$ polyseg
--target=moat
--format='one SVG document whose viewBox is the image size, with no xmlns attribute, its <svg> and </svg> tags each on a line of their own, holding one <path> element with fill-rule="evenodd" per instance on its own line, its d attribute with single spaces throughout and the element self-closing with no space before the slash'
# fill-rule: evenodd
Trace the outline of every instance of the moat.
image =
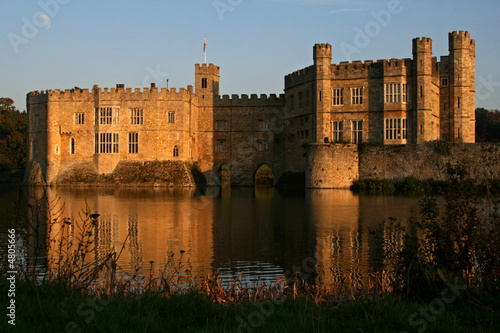
<svg viewBox="0 0 500 333">
<path fill-rule="evenodd" d="M 327 283 L 344 279 L 365 277 L 380 261 L 377 257 L 379 245 L 373 232 L 383 220 L 390 217 L 403 221 L 418 215 L 418 199 L 409 197 L 357 195 L 348 190 L 307 190 L 297 193 L 283 193 L 271 188 L 209 188 L 204 196 L 191 189 L 141 189 L 125 188 L 51 188 L 25 189 L 23 196 L 27 198 L 33 208 L 33 199 L 47 196 L 52 204 L 52 217 L 63 208 L 61 218 L 71 217 L 72 224 L 68 230 L 69 234 L 75 234 L 83 212 L 87 204 L 91 213 L 99 214 L 97 227 L 98 232 L 96 253 L 113 250 L 118 252 L 124 247 L 117 264 L 125 272 L 130 272 L 142 266 L 142 274 L 147 275 L 151 267 L 158 268 L 174 265 L 195 276 L 205 276 L 217 270 L 225 277 L 234 277 L 244 271 L 243 278 L 250 283 L 259 280 L 272 281 L 281 275 L 300 270 L 306 278 Z M 7 228 L 16 192 L 3 189 L 1 202 L 2 224 Z M 53 229 L 55 237 L 58 231 Z"/>
</svg>

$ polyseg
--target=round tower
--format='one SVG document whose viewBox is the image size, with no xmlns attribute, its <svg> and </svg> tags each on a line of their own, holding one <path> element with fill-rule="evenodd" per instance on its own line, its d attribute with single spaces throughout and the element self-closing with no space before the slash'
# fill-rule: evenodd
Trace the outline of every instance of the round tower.
<svg viewBox="0 0 500 333">
<path fill-rule="evenodd" d="M 313 139 L 317 142 L 322 142 L 326 141 L 325 139 L 331 140 L 330 119 L 331 119 L 330 112 L 331 112 L 330 103 L 331 73 L 332 52 L 332 48 L 330 44 L 315 44 L 313 50 L 313 54 L 315 73 L 315 109 L 316 126 L 315 133 L 313 133 Z"/>
</svg>

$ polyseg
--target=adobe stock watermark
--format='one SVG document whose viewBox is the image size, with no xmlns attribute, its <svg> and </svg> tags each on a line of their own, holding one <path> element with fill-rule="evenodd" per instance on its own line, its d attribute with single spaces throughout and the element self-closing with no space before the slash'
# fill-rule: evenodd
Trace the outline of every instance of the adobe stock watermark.
<svg viewBox="0 0 500 333">
<path fill-rule="evenodd" d="M 447 280 L 444 281 L 447 287 L 441 292 L 439 297 L 433 300 L 426 306 L 420 308 L 419 312 L 414 312 L 409 318 L 409 323 L 416 328 L 419 333 L 424 332 L 427 328 L 428 324 L 433 322 L 444 312 L 446 308 L 446 304 L 450 304 L 454 302 L 460 295 L 462 291 L 466 290 L 466 286 L 458 284 L 458 280 L 456 277 L 453 285 Z"/>
<path fill-rule="evenodd" d="M 149 66 L 145 67 L 148 74 L 143 77 L 142 83 L 143 87 L 148 87 L 151 83 L 155 83 L 158 87 L 164 84 L 166 85 L 167 79 L 170 73 L 161 71 L 160 66 L 158 63 L 155 68 L 156 69 L 154 69 Z"/>
<path fill-rule="evenodd" d="M 386 27 L 391 23 L 393 16 L 401 13 L 404 8 L 400 0 L 390 0 L 387 5 L 387 9 L 383 9 L 377 12 L 372 10 L 370 13 L 374 20 L 368 21 L 362 30 L 359 26 L 354 27 L 355 36 L 352 44 L 344 42 L 340 43 L 340 48 L 344 55 L 344 56 L 348 61 L 352 61 L 352 57 L 354 54 L 358 54 L 371 43 L 372 39 L 376 37 L 381 33 L 382 29 Z"/>
<path fill-rule="evenodd" d="M 476 86 L 476 95 L 477 99 L 482 101 L 486 100 L 491 97 L 496 90 L 496 88 L 500 87 L 500 82 L 495 82 L 493 78 L 493 75 L 490 73 L 486 79 L 483 75 L 479 76 L 477 80 L 478 82 Z"/>
<path fill-rule="evenodd" d="M 243 0 L 214 0 L 213 2 L 213 6 L 221 21 L 223 21 L 224 17 L 227 12 L 231 12 L 237 7 L 242 4 Z"/>
<path fill-rule="evenodd" d="M 24 44 L 25 46 L 31 40 L 37 36 L 40 28 L 50 29 L 52 20 L 59 12 L 61 4 L 62 6 L 70 2 L 70 0 L 39 0 L 38 5 L 40 6 L 41 10 L 34 13 L 30 19 L 24 16 L 21 18 L 22 24 L 20 34 L 13 32 L 8 32 L 7 37 L 14 51 L 17 55 L 20 51 L 19 47 Z"/>
</svg>

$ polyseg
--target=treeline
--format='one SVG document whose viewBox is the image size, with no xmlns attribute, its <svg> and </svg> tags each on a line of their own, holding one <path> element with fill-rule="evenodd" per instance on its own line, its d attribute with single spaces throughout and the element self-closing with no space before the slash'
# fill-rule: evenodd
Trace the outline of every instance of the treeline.
<svg viewBox="0 0 500 333">
<path fill-rule="evenodd" d="M 500 142 L 500 110 L 489 110 L 482 108 L 476 108 L 476 142 Z"/>
<path fill-rule="evenodd" d="M 0 98 L 0 171 L 19 169 L 24 169 L 26 165 L 27 143 L 26 145 L 27 127 L 27 112 L 21 112 L 14 107 L 14 101 L 9 98 Z"/>
</svg>

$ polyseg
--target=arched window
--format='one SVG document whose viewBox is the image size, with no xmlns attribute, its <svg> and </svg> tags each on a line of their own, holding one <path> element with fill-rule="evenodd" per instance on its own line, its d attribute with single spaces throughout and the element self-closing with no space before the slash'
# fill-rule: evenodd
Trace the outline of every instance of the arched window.
<svg viewBox="0 0 500 333">
<path fill-rule="evenodd" d="M 177 146 L 174 146 L 173 149 L 173 157 L 178 157 L 179 155 L 179 151 Z"/>
<path fill-rule="evenodd" d="M 72 138 L 70 140 L 70 154 L 75 154 L 75 140 L 76 139 Z"/>
</svg>

